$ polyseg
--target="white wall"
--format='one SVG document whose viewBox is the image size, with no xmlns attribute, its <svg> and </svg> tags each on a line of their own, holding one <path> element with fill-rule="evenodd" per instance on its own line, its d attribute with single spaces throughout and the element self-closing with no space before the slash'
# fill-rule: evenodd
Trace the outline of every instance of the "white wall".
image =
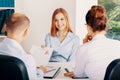
<svg viewBox="0 0 120 80">
<path fill-rule="evenodd" d="M 75 31 L 76 29 L 76 33 L 80 38 L 80 43 L 82 44 L 83 39 L 87 32 L 86 25 L 85 26 L 86 21 L 85 20 L 85 16 L 87 12 L 91 7 L 92 5 L 96 5 L 98 2 L 98 0 L 83 0 L 85 1 L 81 0 L 76 0 L 76 27 Z"/>
<path fill-rule="evenodd" d="M 23 5 L 23 1 L 25 0 L 15 0 L 15 12 L 24 12 L 22 11 L 24 6 Z"/>
<path fill-rule="evenodd" d="M 90 10 L 91 5 L 97 4 L 97 0 L 83 0 L 85 1 L 81 0 L 18 0 L 14 1 L 16 2 L 16 12 L 20 12 L 25 14 L 29 17 L 31 21 L 30 32 L 26 41 L 23 42 L 22 46 L 23 46 L 25 50 L 29 50 L 33 44 L 36 45 L 41 46 L 39 45 L 44 44 L 45 35 L 50 31 L 52 15 L 53 12 L 56 8 L 61 7 L 67 10 L 69 17 L 70 23 L 73 28 L 78 36 L 79 36 L 81 41 L 80 41 L 82 44 L 82 40 L 86 33 L 87 33 L 86 30 L 86 26 L 84 25 L 85 23 L 85 18 L 86 12 L 87 12 L 89 8 Z"/>
<path fill-rule="evenodd" d="M 16 9 L 17 7 L 16 12 L 21 12 L 25 14 L 29 17 L 31 21 L 30 32 L 26 41 L 22 44 L 25 50 L 29 50 L 33 44 L 36 45 L 41 46 L 39 45 L 44 44 L 45 35 L 49 32 L 50 32 L 51 25 L 51 21 L 53 12 L 56 8 L 62 7 L 62 8 L 66 9 L 66 10 L 68 13 L 69 18 L 71 26 L 72 26 L 74 30 L 75 26 L 75 0 L 18 0 L 18 1 L 16 0 L 16 5 L 17 3 L 16 7 Z"/>
</svg>

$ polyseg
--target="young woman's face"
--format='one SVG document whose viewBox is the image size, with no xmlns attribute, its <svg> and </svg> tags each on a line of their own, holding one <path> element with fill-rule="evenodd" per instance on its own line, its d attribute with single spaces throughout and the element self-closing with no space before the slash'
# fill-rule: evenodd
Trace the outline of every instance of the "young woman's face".
<svg viewBox="0 0 120 80">
<path fill-rule="evenodd" d="M 58 13 L 55 17 L 55 24 L 57 29 L 60 30 L 64 30 L 66 26 L 66 21 L 64 15 L 62 13 Z"/>
</svg>

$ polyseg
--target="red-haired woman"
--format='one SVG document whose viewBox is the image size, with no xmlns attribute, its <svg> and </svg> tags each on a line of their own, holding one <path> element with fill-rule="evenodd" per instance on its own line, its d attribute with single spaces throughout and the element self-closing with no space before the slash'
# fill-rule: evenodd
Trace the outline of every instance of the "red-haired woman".
<svg viewBox="0 0 120 80">
<path fill-rule="evenodd" d="M 65 9 L 61 8 L 59 8 L 55 10 L 52 17 L 51 32 L 46 35 L 45 44 L 46 47 L 50 47 L 54 49 L 52 55 L 50 59 L 50 61 L 55 62 L 65 62 L 74 61 L 75 57 L 75 54 L 80 42 L 79 41 L 79 37 L 73 33 L 73 31 L 71 29 L 69 22 L 68 15 Z"/>
</svg>

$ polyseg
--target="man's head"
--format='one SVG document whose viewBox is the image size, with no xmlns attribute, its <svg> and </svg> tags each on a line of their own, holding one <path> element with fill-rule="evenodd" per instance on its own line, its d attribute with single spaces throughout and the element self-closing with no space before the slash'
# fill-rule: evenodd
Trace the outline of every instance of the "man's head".
<svg viewBox="0 0 120 80">
<path fill-rule="evenodd" d="M 5 27 L 5 29 L 7 33 L 7 37 L 13 38 L 17 37 L 16 38 L 18 37 L 23 38 L 27 36 L 25 35 L 27 35 L 30 24 L 30 21 L 28 17 L 23 14 L 17 13 L 15 13 L 11 15 L 7 21 Z"/>
</svg>

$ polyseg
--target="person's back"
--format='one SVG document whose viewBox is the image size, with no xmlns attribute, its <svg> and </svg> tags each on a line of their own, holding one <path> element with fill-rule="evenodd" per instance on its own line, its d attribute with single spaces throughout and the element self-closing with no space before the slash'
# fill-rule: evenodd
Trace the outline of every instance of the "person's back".
<svg viewBox="0 0 120 80">
<path fill-rule="evenodd" d="M 87 63 L 85 69 L 85 73 L 91 78 L 93 79 L 91 80 L 103 80 L 105 73 L 107 67 L 111 61 L 115 59 L 120 58 L 120 52 L 119 54 L 120 46 L 120 42 L 116 40 L 112 40 L 107 38 L 103 35 L 97 35 L 92 39 L 93 40 L 89 42 L 84 45 L 83 47 L 87 49 L 86 54 L 86 58 L 88 59 L 86 63 Z"/>
<path fill-rule="evenodd" d="M 26 37 L 27 35 L 28 34 L 30 21 L 29 21 L 28 17 L 27 17 L 23 14 L 17 13 L 15 13 L 11 15 L 7 21 L 5 25 L 5 29 L 7 33 L 7 37 L 3 40 L 4 41 L 0 43 L 0 54 L 13 56 L 18 58 L 22 60 L 24 62 L 27 69 L 27 70 L 29 77 L 30 80 L 37 80 L 38 78 L 36 74 L 36 67 L 35 62 L 32 56 L 26 53 L 20 44 Z"/>
<path fill-rule="evenodd" d="M 16 57 L 20 59 L 24 62 L 27 69 L 27 70 L 30 80 L 36 79 L 37 75 L 36 77 L 36 68 L 34 60 L 32 57 L 32 56 L 26 54 L 20 45 L 14 40 L 7 38 L 6 37 L 0 45 L 0 54 L 12 56 Z"/>
<path fill-rule="evenodd" d="M 105 8 L 102 6 L 92 6 L 90 10 L 87 12 L 86 17 L 86 21 L 88 33 L 85 39 L 87 43 L 86 43 L 79 49 L 78 53 L 77 53 L 79 57 L 76 58 L 80 58 L 82 59 L 78 59 L 78 60 L 77 64 L 78 62 L 82 64 L 80 60 L 83 60 L 83 65 L 78 64 L 76 70 L 77 73 L 77 69 L 79 69 L 78 72 L 82 71 L 82 68 L 78 68 L 82 66 L 82 67 L 85 66 L 84 69 L 84 73 L 92 80 L 103 80 L 104 78 L 105 72 L 107 67 L 111 61 L 115 59 L 120 58 L 120 52 L 119 54 L 120 46 L 120 42 L 118 41 L 112 40 L 105 37 L 106 32 L 107 28 L 107 17 Z M 89 37 L 89 36 L 91 36 L 90 40 Z M 83 54 L 85 55 L 82 55 Z"/>
<path fill-rule="evenodd" d="M 88 32 L 83 41 L 84 43 L 78 50 L 76 54 L 76 62 L 75 69 L 74 73 L 71 73 L 65 74 L 65 76 L 71 76 L 71 75 L 72 74 L 72 76 L 80 77 L 89 77 L 90 80 L 103 80 L 104 78 L 105 72 L 107 67 L 110 63 L 111 61 L 115 59 L 120 58 L 120 52 L 119 54 L 120 46 L 120 41 L 112 40 L 105 37 L 107 26 L 107 17 L 105 8 L 102 6 L 97 5 L 93 5 L 88 11 L 86 15 L 86 22 L 87 30 Z"/>
</svg>

